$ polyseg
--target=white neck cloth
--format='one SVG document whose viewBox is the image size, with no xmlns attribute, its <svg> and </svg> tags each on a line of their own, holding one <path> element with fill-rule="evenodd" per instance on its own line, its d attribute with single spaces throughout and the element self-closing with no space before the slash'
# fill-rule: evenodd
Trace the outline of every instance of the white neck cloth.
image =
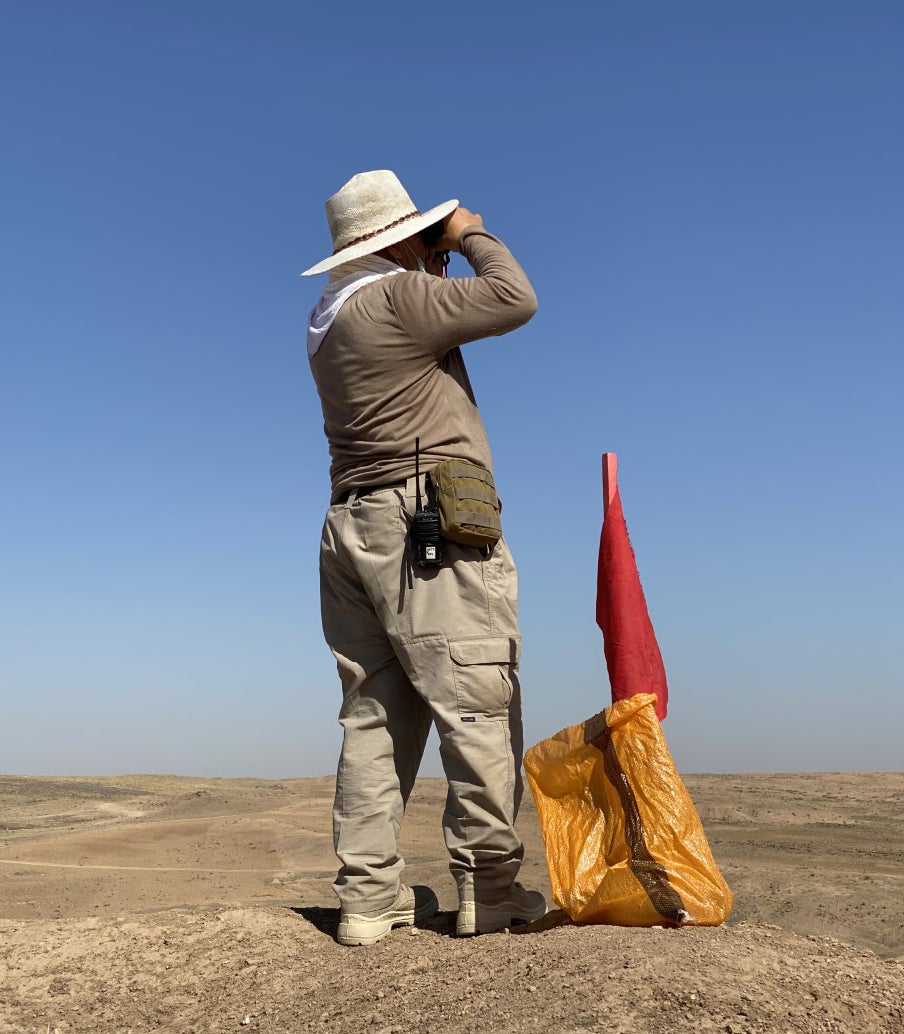
<svg viewBox="0 0 904 1034">
<path fill-rule="evenodd" d="M 406 271 L 402 266 L 376 255 L 369 255 L 337 266 L 331 271 L 328 284 L 309 316 L 307 336 L 307 350 L 310 357 L 315 355 L 344 302 L 363 286 L 389 276 Z"/>
</svg>

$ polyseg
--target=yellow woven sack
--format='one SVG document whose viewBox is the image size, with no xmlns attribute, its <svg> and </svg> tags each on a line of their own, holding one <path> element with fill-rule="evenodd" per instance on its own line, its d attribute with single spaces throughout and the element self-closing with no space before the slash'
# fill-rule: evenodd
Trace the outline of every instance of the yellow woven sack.
<svg viewBox="0 0 904 1034">
<path fill-rule="evenodd" d="M 640 926 L 719 925 L 729 915 L 733 897 L 714 861 L 697 812 L 675 768 L 654 710 L 656 697 L 649 693 L 618 701 L 594 717 L 532 747 L 525 756 L 525 769 L 539 813 L 554 900 L 574 922 Z"/>
</svg>

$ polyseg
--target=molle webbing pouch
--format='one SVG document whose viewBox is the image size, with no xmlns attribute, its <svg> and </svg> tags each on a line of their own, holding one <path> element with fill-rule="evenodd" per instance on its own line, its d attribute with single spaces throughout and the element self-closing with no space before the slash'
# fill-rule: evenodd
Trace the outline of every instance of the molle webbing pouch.
<svg viewBox="0 0 904 1034">
<path fill-rule="evenodd" d="M 492 473 L 484 468 L 466 461 L 448 460 L 441 462 L 430 470 L 429 477 L 440 515 L 440 531 L 442 536 L 451 541 L 476 547 L 491 546 L 501 538 L 500 506 Z"/>
</svg>

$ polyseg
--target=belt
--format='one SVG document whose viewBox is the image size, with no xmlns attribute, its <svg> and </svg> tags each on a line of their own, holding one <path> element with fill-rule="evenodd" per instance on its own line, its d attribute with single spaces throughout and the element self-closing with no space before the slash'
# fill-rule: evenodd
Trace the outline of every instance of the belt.
<svg viewBox="0 0 904 1034">
<path fill-rule="evenodd" d="M 349 489 L 339 495 L 331 505 L 338 505 L 346 503 L 353 492 L 356 492 L 356 498 L 360 498 L 375 492 L 396 489 L 405 489 L 406 482 L 399 483 L 382 484 Z"/>
</svg>

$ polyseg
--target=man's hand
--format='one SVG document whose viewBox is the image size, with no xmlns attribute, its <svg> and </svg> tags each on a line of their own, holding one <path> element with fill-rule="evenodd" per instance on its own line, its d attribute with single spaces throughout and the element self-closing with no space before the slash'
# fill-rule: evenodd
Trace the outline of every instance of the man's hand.
<svg viewBox="0 0 904 1034">
<path fill-rule="evenodd" d="M 459 207 L 444 219 L 444 233 L 442 237 L 434 246 L 437 251 L 460 251 L 460 236 L 464 229 L 470 226 L 477 225 L 483 228 L 483 222 L 481 216 L 473 213 L 463 207 Z"/>
</svg>

